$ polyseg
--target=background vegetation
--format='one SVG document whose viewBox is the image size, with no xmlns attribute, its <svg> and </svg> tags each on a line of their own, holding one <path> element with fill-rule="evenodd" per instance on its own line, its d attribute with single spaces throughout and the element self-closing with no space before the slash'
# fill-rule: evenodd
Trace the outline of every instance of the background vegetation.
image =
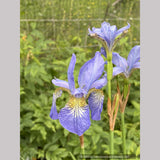
<svg viewBox="0 0 160 160">
<path fill-rule="evenodd" d="M 93 57 L 95 52 L 100 50 L 101 45 L 95 40 L 88 37 L 88 28 L 93 26 L 100 27 L 102 21 L 108 21 L 111 25 L 115 25 L 119 28 L 127 25 L 128 21 L 131 25 L 130 30 L 126 37 L 121 40 L 115 50 L 123 56 L 127 58 L 129 52 L 132 47 L 140 44 L 139 0 L 65 0 L 21 0 L 20 11 L 21 20 L 20 23 L 20 71 L 21 79 L 20 96 L 21 100 L 20 113 L 20 136 L 21 160 L 29 159 L 46 160 L 71 160 L 70 152 L 78 159 L 80 152 L 80 144 L 78 135 L 70 133 L 61 126 L 58 120 L 54 120 L 50 119 L 49 115 L 52 103 L 52 97 L 53 93 L 56 88 L 50 81 L 55 77 L 65 80 L 67 80 L 67 70 L 71 57 L 72 53 L 75 53 L 77 58 L 74 75 L 77 84 L 78 76 L 80 67 L 88 60 Z M 130 80 L 132 84 L 129 99 L 125 113 L 125 119 L 127 130 L 127 153 L 139 156 L 140 150 L 140 77 L 139 70 L 135 70 L 132 75 Z M 102 113 L 101 121 L 92 121 L 91 127 L 84 133 L 85 150 L 87 154 L 98 154 L 100 155 L 109 154 L 109 126 L 106 108 L 107 96 L 106 86 L 103 89 L 105 95 L 104 106 Z M 122 153 L 121 141 L 120 116 L 118 113 L 115 129 L 115 154 Z M 64 106 L 68 99 L 67 94 L 64 93 L 57 101 L 58 112 Z M 112 82 L 113 94 L 116 90 L 116 79 L 114 78 Z M 118 78 L 122 81 L 121 77 Z"/>
</svg>

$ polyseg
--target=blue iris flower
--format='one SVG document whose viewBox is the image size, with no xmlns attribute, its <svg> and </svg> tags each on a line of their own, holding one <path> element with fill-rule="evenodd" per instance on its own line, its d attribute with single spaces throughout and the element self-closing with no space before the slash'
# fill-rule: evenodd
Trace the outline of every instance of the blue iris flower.
<svg viewBox="0 0 160 160">
<path fill-rule="evenodd" d="M 113 76 L 115 76 L 121 73 L 123 73 L 127 79 L 130 76 L 132 69 L 136 68 L 140 68 L 140 61 L 139 63 L 140 57 L 140 47 L 141 46 L 137 45 L 133 47 L 130 52 L 128 56 L 127 60 L 119 55 L 118 53 L 113 52 L 112 55 L 112 63 L 117 66 L 113 68 Z"/>
<path fill-rule="evenodd" d="M 94 57 L 85 63 L 81 68 L 79 74 L 78 80 L 79 88 L 75 88 L 74 76 L 73 75 L 75 65 L 76 61 L 76 57 L 73 53 L 69 66 L 68 71 L 68 82 L 58 79 L 53 79 L 52 82 L 55 85 L 60 87 L 59 89 L 58 87 L 53 95 L 52 109 L 51 107 L 50 117 L 53 119 L 59 119 L 60 122 L 63 127 L 69 131 L 76 134 L 80 136 L 89 128 L 91 124 L 90 119 L 90 109 L 91 111 L 91 118 L 94 120 L 100 120 L 101 118 L 101 112 L 102 112 L 104 96 L 102 90 L 99 89 L 101 88 L 107 84 L 107 77 L 106 73 L 101 77 L 104 71 L 104 65 L 105 63 L 102 57 L 100 52 L 96 52 Z M 62 92 L 63 91 L 67 91 L 70 95 L 69 101 L 67 103 L 64 108 L 61 109 L 59 113 L 57 112 L 56 105 L 56 99 L 61 96 Z M 87 98 L 88 100 L 88 105 L 86 102 Z"/>
<path fill-rule="evenodd" d="M 104 21 L 101 25 L 101 28 L 97 28 L 93 27 L 91 31 L 91 29 L 88 29 L 89 31 L 90 36 L 92 34 L 96 34 L 100 37 L 107 42 L 107 44 L 109 51 L 111 51 L 115 40 L 116 38 L 117 37 L 125 31 L 129 29 L 130 28 L 130 24 L 128 22 L 128 25 L 118 30 L 117 29 L 116 25 L 111 26 L 109 23 L 105 22 Z"/>
</svg>

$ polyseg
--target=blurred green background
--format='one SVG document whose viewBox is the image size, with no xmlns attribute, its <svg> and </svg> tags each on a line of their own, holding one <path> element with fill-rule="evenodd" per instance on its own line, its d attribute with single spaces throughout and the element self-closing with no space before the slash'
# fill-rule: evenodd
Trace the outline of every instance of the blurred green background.
<svg viewBox="0 0 160 160">
<path fill-rule="evenodd" d="M 118 29 L 127 25 L 127 21 L 131 24 L 131 28 L 125 38 L 121 39 L 115 50 L 117 52 L 126 58 L 131 48 L 136 45 L 140 45 L 140 4 L 139 0 L 65 0 L 21 0 L 20 3 L 20 83 L 20 100 L 21 104 L 20 109 L 20 150 L 21 160 L 72 160 L 70 152 L 78 159 L 80 152 L 80 144 L 78 135 L 70 133 L 61 126 L 58 120 L 52 120 L 49 116 L 52 103 L 52 97 L 53 93 L 56 88 L 50 81 L 55 77 L 59 79 L 67 80 L 67 71 L 72 53 L 76 54 L 77 60 L 74 73 L 76 84 L 78 88 L 77 82 L 80 67 L 88 60 L 94 56 L 95 52 L 100 50 L 101 45 L 95 39 L 91 39 L 88 35 L 88 27 L 101 27 L 101 22 L 106 21 L 113 25 L 117 25 Z M 139 70 L 135 70 L 130 78 L 131 86 L 131 90 L 128 103 L 125 112 L 125 119 L 127 131 L 127 138 L 126 142 L 127 154 L 133 154 L 139 157 L 140 151 L 140 74 Z M 85 150 L 86 154 L 96 154 L 100 155 L 109 154 L 109 125 L 106 106 L 107 98 L 107 91 L 105 86 L 103 89 L 105 95 L 103 111 L 102 110 L 101 121 L 91 121 L 91 126 L 84 134 Z M 118 114 L 115 129 L 115 154 L 122 154 L 121 139 L 122 134 L 120 127 L 120 114 Z M 68 95 L 64 92 L 61 97 L 57 101 L 57 107 L 58 111 L 64 106 L 68 99 Z M 113 95 L 116 91 L 116 78 L 114 78 L 112 83 Z M 123 84 L 122 78 L 119 77 L 121 84 Z"/>
</svg>

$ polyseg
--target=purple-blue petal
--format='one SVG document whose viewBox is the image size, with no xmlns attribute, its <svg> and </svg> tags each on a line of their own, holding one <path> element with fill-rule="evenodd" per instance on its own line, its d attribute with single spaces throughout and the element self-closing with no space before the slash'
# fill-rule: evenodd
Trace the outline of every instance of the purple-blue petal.
<svg viewBox="0 0 160 160">
<path fill-rule="evenodd" d="M 88 99 L 88 103 L 91 110 L 91 118 L 94 120 L 100 120 L 101 118 L 101 114 L 103 107 L 104 96 L 103 93 L 99 92 L 92 92 L 89 97 Z"/>
<path fill-rule="evenodd" d="M 100 79 L 96 81 L 92 84 L 90 88 L 93 88 L 100 89 L 106 85 L 107 83 L 107 76 L 106 71 L 104 75 L 101 79 Z"/>
<path fill-rule="evenodd" d="M 52 105 L 50 113 L 50 116 L 53 120 L 58 119 L 58 113 L 56 107 L 56 99 L 60 97 L 62 93 L 61 89 L 59 92 L 58 90 L 58 92 L 53 94 L 53 98 Z"/>
<path fill-rule="evenodd" d="M 120 30 L 117 30 L 115 35 L 116 37 L 122 33 L 123 32 L 129 29 L 130 28 L 130 24 L 128 22 L 128 25 L 124 27 L 119 29 Z"/>
<path fill-rule="evenodd" d="M 57 79 L 53 79 L 52 82 L 55 86 L 63 87 L 69 89 L 69 85 L 68 82 L 67 82 L 63 80 Z"/>
<path fill-rule="evenodd" d="M 101 25 L 101 30 L 103 34 L 104 38 L 104 41 L 105 39 L 108 45 L 108 47 L 110 47 L 111 39 L 112 39 L 111 35 L 112 35 L 110 32 L 110 24 L 106 22 L 103 22 Z"/>
<path fill-rule="evenodd" d="M 114 67 L 113 70 L 113 76 L 115 76 L 119 74 L 124 72 L 123 68 L 119 67 Z"/>
<path fill-rule="evenodd" d="M 141 46 L 137 45 L 133 47 L 130 52 L 128 56 L 127 62 L 129 67 L 128 69 L 129 73 L 133 67 L 134 69 L 136 65 L 135 65 L 140 59 L 140 47 Z M 140 68 L 140 65 L 139 66 Z"/>
<path fill-rule="evenodd" d="M 70 132 L 74 133 L 80 136 L 89 128 L 91 124 L 90 119 L 89 107 L 87 106 L 81 107 L 77 106 L 71 107 L 67 105 L 63 108 L 62 108 L 59 114 L 59 120 L 62 126 Z"/>
<path fill-rule="evenodd" d="M 69 65 L 68 72 L 68 78 L 69 88 L 72 94 L 74 92 L 75 88 L 74 75 L 73 74 L 76 61 L 76 57 L 75 54 L 72 54 L 72 57 Z"/>
<path fill-rule="evenodd" d="M 104 39 L 104 37 L 103 33 L 102 33 L 100 28 L 97 28 L 93 27 L 91 32 L 90 28 L 89 30 L 88 28 L 89 34 L 91 34 L 96 33 L 97 35 Z"/>
<path fill-rule="evenodd" d="M 107 57 L 105 49 L 102 47 L 101 48 L 101 52 L 100 50 L 101 54 L 102 54 L 106 57 Z"/>
<path fill-rule="evenodd" d="M 140 68 L 140 62 L 136 62 L 133 66 L 132 68 Z"/>
<path fill-rule="evenodd" d="M 112 55 L 112 62 L 115 66 L 116 64 L 116 67 L 119 67 L 123 69 L 124 72 L 127 68 L 128 66 L 126 59 L 122 57 L 117 53 L 113 52 Z"/>
<path fill-rule="evenodd" d="M 81 68 L 79 73 L 78 82 L 79 86 L 87 91 L 88 91 L 93 83 L 100 78 L 104 70 L 104 63 L 105 63 L 102 57 L 100 52 L 96 52 L 94 57 L 90 60 L 85 63 Z"/>
<path fill-rule="evenodd" d="M 93 34 L 94 32 L 89 28 L 88 27 L 89 34 Z"/>
<path fill-rule="evenodd" d="M 110 30 L 108 34 L 108 36 L 110 40 L 110 51 L 112 47 L 115 39 L 116 38 L 116 34 L 117 28 L 114 24 L 113 26 L 110 26 Z"/>
</svg>

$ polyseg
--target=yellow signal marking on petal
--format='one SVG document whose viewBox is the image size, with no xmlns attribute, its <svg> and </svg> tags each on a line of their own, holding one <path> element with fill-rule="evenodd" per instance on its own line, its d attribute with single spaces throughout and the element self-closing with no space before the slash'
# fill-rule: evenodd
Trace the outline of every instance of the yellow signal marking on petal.
<svg viewBox="0 0 160 160">
<path fill-rule="evenodd" d="M 77 106 L 80 107 L 83 107 L 87 105 L 87 104 L 84 97 L 80 98 L 77 98 L 73 96 L 71 96 L 67 104 L 69 105 L 67 106 L 71 106 L 69 107 L 73 108 Z"/>
<path fill-rule="evenodd" d="M 97 93 L 97 96 L 99 93 L 99 96 L 103 97 L 104 95 L 102 90 L 94 88 L 93 88 L 89 90 L 87 95 L 86 98 L 87 99 L 91 93 Z"/>
<path fill-rule="evenodd" d="M 62 87 L 60 87 L 55 90 L 55 95 L 57 92 L 58 94 L 60 90 L 63 91 L 65 91 L 69 93 L 70 96 L 71 94 L 70 90 Z"/>
</svg>

